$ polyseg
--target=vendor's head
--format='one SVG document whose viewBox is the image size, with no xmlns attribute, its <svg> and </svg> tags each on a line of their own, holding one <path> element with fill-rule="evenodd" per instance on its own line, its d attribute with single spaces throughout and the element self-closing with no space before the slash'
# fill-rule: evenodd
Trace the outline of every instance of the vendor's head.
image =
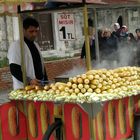
<svg viewBox="0 0 140 140">
<path fill-rule="evenodd" d="M 37 20 L 31 17 L 28 17 L 23 20 L 23 25 L 24 37 L 31 41 L 34 41 L 37 36 L 39 29 L 39 24 Z"/>
</svg>

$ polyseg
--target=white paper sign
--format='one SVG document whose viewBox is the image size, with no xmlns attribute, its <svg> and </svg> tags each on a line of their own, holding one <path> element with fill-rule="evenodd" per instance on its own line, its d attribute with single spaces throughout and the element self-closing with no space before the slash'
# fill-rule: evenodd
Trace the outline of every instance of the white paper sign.
<svg viewBox="0 0 140 140">
<path fill-rule="evenodd" d="M 58 27 L 59 39 L 62 40 L 75 40 L 76 36 L 75 38 L 75 29 L 74 14 L 72 13 L 59 13 L 58 16 L 57 21 Z"/>
</svg>

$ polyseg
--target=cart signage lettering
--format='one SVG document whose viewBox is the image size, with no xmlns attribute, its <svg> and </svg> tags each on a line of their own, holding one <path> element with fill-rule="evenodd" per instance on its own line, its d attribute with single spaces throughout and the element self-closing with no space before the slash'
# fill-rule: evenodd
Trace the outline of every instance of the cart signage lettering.
<svg viewBox="0 0 140 140">
<path fill-rule="evenodd" d="M 70 13 L 65 14 L 67 13 L 59 13 L 58 16 L 57 21 L 58 27 L 59 39 L 63 41 L 64 40 L 75 40 L 75 25 L 74 18 L 74 14 L 72 13 L 68 14 Z"/>
</svg>

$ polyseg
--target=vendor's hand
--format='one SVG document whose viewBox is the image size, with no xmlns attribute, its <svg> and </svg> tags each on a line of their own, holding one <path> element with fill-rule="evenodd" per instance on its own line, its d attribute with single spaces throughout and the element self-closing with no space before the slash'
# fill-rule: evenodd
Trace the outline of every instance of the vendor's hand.
<svg viewBox="0 0 140 140">
<path fill-rule="evenodd" d="M 35 85 L 40 86 L 41 85 L 41 81 L 37 79 L 33 79 L 30 81 L 30 85 Z"/>
</svg>

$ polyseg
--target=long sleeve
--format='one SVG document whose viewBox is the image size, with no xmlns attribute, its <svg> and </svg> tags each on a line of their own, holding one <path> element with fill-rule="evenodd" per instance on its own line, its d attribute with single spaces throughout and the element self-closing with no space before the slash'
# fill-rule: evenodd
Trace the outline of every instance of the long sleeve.
<svg viewBox="0 0 140 140">
<path fill-rule="evenodd" d="M 11 63 L 10 66 L 10 70 L 12 75 L 17 79 L 22 82 L 23 82 L 23 78 L 22 73 L 21 66 L 17 64 Z"/>
<path fill-rule="evenodd" d="M 48 81 L 48 78 L 45 67 L 44 68 L 44 81 Z"/>
</svg>

